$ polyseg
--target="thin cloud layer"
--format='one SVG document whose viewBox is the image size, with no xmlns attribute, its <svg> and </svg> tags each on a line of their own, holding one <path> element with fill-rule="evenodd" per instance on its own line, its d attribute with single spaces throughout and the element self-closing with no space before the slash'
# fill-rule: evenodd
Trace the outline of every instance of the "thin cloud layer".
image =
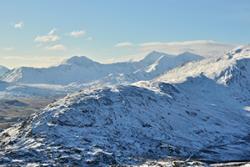
<svg viewBox="0 0 250 167">
<path fill-rule="evenodd" d="M 121 42 L 119 43 L 118 43 L 114 46 L 117 47 L 132 47 L 134 45 L 130 42 Z"/>
<path fill-rule="evenodd" d="M 71 37 L 78 38 L 83 36 L 87 33 L 83 30 L 78 30 L 80 31 L 73 31 L 69 34 Z"/>
<path fill-rule="evenodd" d="M 36 37 L 34 41 L 36 42 L 40 42 L 45 43 L 58 41 L 60 38 L 59 36 L 55 34 L 56 30 L 57 29 L 52 29 L 47 35 L 39 36 Z"/>
<path fill-rule="evenodd" d="M 16 29 L 22 29 L 24 27 L 24 23 L 21 21 L 20 21 L 16 23 L 15 22 L 14 27 Z"/>
<path fill-rule="evenodd" d="M 66 47 L 64 45 L 60 44 L 55 44 L 57 45 L 50 46 L 46 48 L 47 50 L 56 51 L 65 51 L 66 49 Z"/>
<path fill-rule="evenodd" d="M 148 42 L 139 44 L 139 49 L 144 52 L 147 52 L 155 50 L 165 52 L 171 54 L 179 54 L 185 52 L 191 52 L 206 57 L 212 57 L 219 56 L 223 55 L 223 54 L 236 46 L 237 45 L 222 43 L 210 40 L 197 40 L 193 41 L 173 42 Z"/>
</svg>

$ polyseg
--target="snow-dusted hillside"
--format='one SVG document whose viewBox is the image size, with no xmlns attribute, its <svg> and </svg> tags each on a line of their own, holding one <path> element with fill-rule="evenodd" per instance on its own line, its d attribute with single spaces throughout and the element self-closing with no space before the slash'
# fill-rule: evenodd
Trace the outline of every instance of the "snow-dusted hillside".
<svg viewBox="0 0 250 167">
<path fill-rule="evenodd" d="M 5 67 L 0 65 L 0 77 L 4 74 L 9 71 L 9 69 Z"/>
<path fill-rule="evenodd" d="M 6 88 L 9 84 L 3 81 L 0 81 L 0 91 L 2 91 L 6 89 Z"/>
<path fill-rule="evenodd" d="M 2 79 L 3 81 L 10 82 L 44 84 L 57 84 L 66 85 L 72 83 L 87 83 L 97 81 L 101 81 L 112 76 L 114 82 L 118 82 L 119 78 L 116 81 L 116 76 L 125 76 L 123 81 L 132 81 L 145 80 L 152 79 L 158 75 L 177 66 L 179 66 L 190 61 L 200 60 L 202 57 L 191 53 L 184 53 L 176 56 L 172 55 L 168 55 L 163 53 L 157 52 L 152 52 L 143 59 L 143 60 L 135 62 L 127 62 L 108 64 L 102 64 L 91 60 L 85 57 L 79 57 L 75 56 L 65 61 L 60 65 L 48 68 L 35 68 L 23 67 L 12 70 L 3 76 Z"/>
<path fill-rule="evenodd" d="M 250 150 L 249 139 L 249 134 L 250 126 L 249 119 L 239 103 L 227 95 L 225 88 L 214 84 L 208 79 L 202 77 L 188 81 L 182 85 L 175 86 L 164 83 L 155 83 L 153 87 L 147 88 L 131 86 L 125 86 L 86 91 L 69 96 L 55 103 L 50 105 L 42 112 L 33 116 L 25 122 L 3 132 L 1 136 L 2 156 L 0 162 L 5 163 L 19 164 L 36 163 L 53 164 L 57 165 L 62 164 L 76 165 L 105 164 L 136 164 L 152 158 L 156 159 L 171 156 L 200 158 L 200 159 L 216 161 L 225 160 L 239 160 L 248 158 Z M 201 85 L 206 83 L 208 87 L 213 88 L 214 92 L 209 93 Z M 189 89 L 186 88 L 188 84 Z"/>
<path fill-rule="evenodd" d="M 180 83 L 188 79 L 188 77 L 195 77 L 201 75 L 203 75 L 217 83 L 225 86 L 230 88 L 233 97 L 238 98 L 242 98 L 243 101 L 250 103 L 250 87 L 249 89 L 250 81 L 250 46 L 243 46 L 235 49 L 228 53 L 223 57 L 219 58 L 215 58 L 205 59 L 201 61 L 197 62 L 193 62 L 189 63 L 184 66 L 174 69 L 159 77 L 154 80 L 159 81 L 164 81 L 170 83 Z"/>
<path fill-rule="evenodd" d="M 152 81 L 142 81 L 132 85 L 90 89 L 85 89 L 80 92 L 70 95 L 50 105 L 39 113 L 35 114 L 24 122 L 4 131 L 1 136 L 0 164 L 25 165 L 30 164 L 63 166 L 61 165 L 78 166 L 103 166 L 108 164 L 137 165 L 149 160 L 157 160 L 172 156 L 186 159 L 191 158 L 207 161 L 249 160 L 250 154 L 250 121 L 248 105 L 250 94 L 247 90 L 240 99 L 233 97 L 231 92 L 242 94 L 241 85 L 247 85 L 250 72 L 248 67 L 249 51 L 247 46 L 233 51 L 224 58 L 214 60 L 204 60 L 199 63 L 189 64 L 172 71 Z M 238 69 L 228 77 L 227 69 Z M 185 70 L 194 68 L 197 69 L 191 72 Z"/>
</svg>

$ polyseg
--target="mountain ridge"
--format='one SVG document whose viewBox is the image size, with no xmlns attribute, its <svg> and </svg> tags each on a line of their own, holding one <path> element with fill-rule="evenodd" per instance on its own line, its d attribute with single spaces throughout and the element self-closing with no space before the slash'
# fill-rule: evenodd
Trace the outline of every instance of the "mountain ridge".
<svg viewBox="0 0 250 167">
<path fill-rule="evenodd" d="M 156 161 L 173 156 L 185 159 L 217 162 L 222 161 L 236 161 L 245 160 L 250 157 L 250 146 L 249 133 L 250 129 L 249 108 L 250 91 L 243 94 L 241 89 L 233 85 L 220 83 L 216 78 L 210 77 L 218 75 L 206 72 L 212 69 L 220 73 L 239 60 L 243 60 L 248 57 L 249 53 L 242 51 L 232 55 L 236 60 L 229 57 L 208 60 L 199 62 L 189 63 L 169 72 L 154 80 L 137 82 L 131 85 L 125 85 L 85 89 L 67 96 L 49 105 L 42 111 L 33 115 L 27 120 L 4 131 L 0 135 L 2 150 L 0 150 L 0 161 L 4 164 L 10 163 L 14 165 L 26 165 L 30 163 L 38 165 L 47 164 L 76 166 L 83 165 L 87 166 L 130 165 L 140 165 L 152 159 Z M 183 74 L 185 79 L 169 82 L 170 77 L 174 72 L 179 75 Z M 197 73 L 190 72 L 187 76 L 185 70 L 196 66 Z M 235 98 L 231 93 L 232 87 L 237 94 L 239 98 Z M 247 69 L 246 74 L 250 73 Z M 209 62 L 207 66 L 203 65 Z M 209 68 L 204 71 L 205 67 Z"/>
<path fill-rule="evenodd" d="M 0 77 L 10 70 L 10 69 L 7 68 L 7 67 L 0 65 Z"/>
<path fill-rule="evenodd" d="M 249 142 L 247 145 L 247 137 L 250 127 L 249 121 L 244 112 L 239 112 L 241 106 L 224 91 L 223 101 L 229 106 L 222 105 L 222 100 L 220 96 L 214 96 L 213 92 L 207 94 L 207 89 L 202 86 L 199 82 L 204 82 L 218 92 L 226 88 L 214 84 L 212 80 L 203 77 L 190 79 L 180 85 L 171 85 L 167 83 L 157 83 L 152 87 L 122 86 L 84 91 L 70 95 L 50 105 L 40 113 L 34 115 L 28 120 L 12 128 L 8 129 L 1 134 L 1 144 L 5 149 L 6 152 L 4 157 L 0 157 L 0 161 L 11 162 L 14 164 L 21 164 L 41 162 L 51 164 L 66 164 L 70 165 L 79 163 L 87 165 L 91 164 L 106 165 L 116 164 L 125 165 L 134 165 L 142 163 L 149 157 L 155 159 L 163 158 L 170 155 L 184 158 L 193 157 L 206 161 L 237 160 L 241 160 L 248 157 L 249 148 Z M 243 142 L 240 146 L 236 144 L 239 140 Z M 139 160 L 135 157 L 141 157 Z M 191 96 L 189 92 L 193 92 Z"/>
<path fill-rule="evenodd" d="M 187 62 L 201 59 L 202 57 L 191 53 L 183 55 L 172 56 L 159 52 L 152 52 L 143 59 L 137 62 L 125 62 L 109 64 L 103 64 L 93 61 L 87 57 L 83 57 L 75 56 L 65 61 L 58 66 L 54 66 L 47 68 L 35 68 L 23 67 L 11 70 L 11 71 L 3 76 L 1 80 L 8 82 L 33 83 L 61 84 L 69 84 L 74 82 L 79 83 L 83 83 L 90 82 L 104 78 L 111 74 L 116 75 L 124 74 L 127 75 L 134 75 L 137 70 L 141 71 L 140 77 L 143 77 L 143 75 L 149 75 L 143 70 L 158 60 L 161 56 L 166 59 L 162 66 L 168 66 L 168 69 L 161 67 L 160 73 L 165 70 L 165 71 Z M 157 74 L 152 74 L 152 76 L 146 76 L 152 79 Z M 147 78 L 139 78 L 135 75 L 134 77 L 142 80 Z M 169 65 L 167 60 L 171 61 L 173 63 Z M 63 73 L 63 75 L 59 74 Z M 182 57 L 182 59 L 179 58 Z"/>
</svg>

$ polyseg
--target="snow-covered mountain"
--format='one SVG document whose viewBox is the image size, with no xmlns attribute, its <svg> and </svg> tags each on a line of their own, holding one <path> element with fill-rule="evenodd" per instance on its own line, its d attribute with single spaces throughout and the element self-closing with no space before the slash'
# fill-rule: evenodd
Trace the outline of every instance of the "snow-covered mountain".
<svg viewBox="0 0 250 167">
<path fill-rule="evenodd" d="M 10 70 L 8 68 L 1 65 L 0 66 L 0 77 L 4 74 Z"/>
<path fill-rule="evenodd" d="M 233 97 L 234 96 L 237 98 L 243 98 L 244 100 L 249 102 L 250 98 L 249 96 L 250 92 L 250 87 L 249 89 L 250 81 L 250 46 L 243 46 L 232 50 L 223 57 L 217 58 L 206 59 L 196 62 L 191 62 L 181 67 L 176 68 L 159 77 L 154 80 L 159 81 L 164 81 L 170 83 L 179 83 L 187 80 L 190 76 L 194 77 L 198 76 L 203 75 L 208 78 L 219 84 L 229 87 L 231 92 Z"/>
<path fill-rule="evenodd" d="M 68 96 L 50 105 L 42 111 L 33 115 L 26 121 L 2 132 L 1 137 L 0 164 L 24 165 L 87 166 L 124 165 L 139 165 L 149 160 L 157 160 L 172 157 L 177 157 L 187 159 L 197 159 L 207 161 L 249 160 L 250 154 L 250 141 L 249 137 L 250 127 L 249 103 L 250 91 L 245 91 L 241 97 L 242 90 L 248 90 L 249 76 L 249 47 L 241 47 L 229 53 L 224 58 L 204 60 L 194 63 L 190 63 L 169 72 L 154 80 L 137 82 L 132 85 L 107 87 L 91 89 L 84 89 L 80 92 Z"/>
<path fill-rule="evenodd" d="M 6 88 L 9 84 L 7 82 L 1 81 L 0 82 L 0 91 L 2 91 L 6 89 Z"/>
<path fill-rule="evenodd" d="M 127 62 L 108 64 L 102 64 L 91 60 L 86 57 L 80 57 L 76 56 L 69 59 L 65 61 L 60 65 L 48 68 L 37 68 L 23 67 L 12 70 L 3 76 L 2 80 L 7 82 L 11 82 L 39 84 L 57 84 L 66 85 L 72 83 L 85 83 L 104 80 L 108 78 L 113 77 L 114 82 L 117 82 L 116 79 L 117 76 L 125 76 L 123 81 L 132 81 L 145 80 L 152 79 L 158 75 L 177 66 L 181 65 L 190 61 L 200 60 L 203 57 L 190 53 L 185 53 L 178 55 L 168 55 L 163 53 L 157 52 L 153 52 L 148 55 L 142 60 L 135 62 Z"/>
</svg>

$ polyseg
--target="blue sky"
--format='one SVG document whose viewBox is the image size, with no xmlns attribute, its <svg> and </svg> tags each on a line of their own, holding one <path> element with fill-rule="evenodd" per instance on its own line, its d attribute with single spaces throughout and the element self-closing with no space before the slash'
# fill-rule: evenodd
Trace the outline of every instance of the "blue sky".
<svg viewBox="0 0 250 167">
<path fill-rule="evenodd" d="M 85 55 L 97 60 L 106 62 L 118 59 L 126 59 L 126 55 L 136 55 L 140 53 L 139 45 L 148 42 L 169 42 L 199 40 L 211 40 L 218 41 L 222 43 L 243 44 L 249 43 L 250 35 L 250 0 L 140 0 L 107 0 L 103 1 L 97 0 L 45 0 L 41 1 L 29 0 L 22 1 L 14 0 L 0 1 L 0 64 L 6 65 L 12 67 L 25 65 L 34 66 L 44 66 L 52 64 L 64 58 L 74 55 Z"/>
</svg>

